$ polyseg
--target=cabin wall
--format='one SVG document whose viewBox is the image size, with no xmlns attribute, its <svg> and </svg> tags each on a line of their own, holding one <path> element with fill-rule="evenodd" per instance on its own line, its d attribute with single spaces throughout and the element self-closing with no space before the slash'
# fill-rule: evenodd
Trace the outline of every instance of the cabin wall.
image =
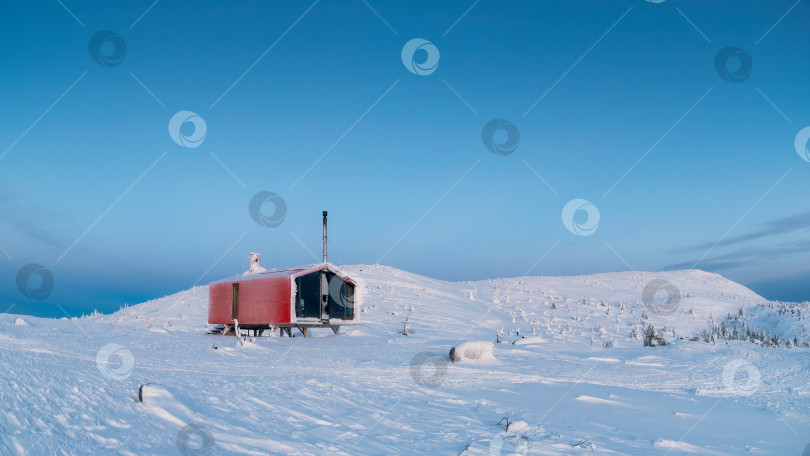
<svg viewBox="0 0 810 456">
<path fill-rule="evenodd" d="M 280 324 L 292 322 L 290 305 L 291 294 L 289 277 L 271 277 L 258 279 L 238 280 L 211 284 L 209 288 L 209 324 L 232 324 L 232 291 L 234 282 L 239 284 L 239 298 L 238 321 L 242 324 Z"/>
<path fill-rule="evenodd" d="M 231 318 L 231 304 L 232 282 L 217 282 L 209 285 L 209 301 L 208 324 L 228 324 L 232 323 Z"/>
</svg>

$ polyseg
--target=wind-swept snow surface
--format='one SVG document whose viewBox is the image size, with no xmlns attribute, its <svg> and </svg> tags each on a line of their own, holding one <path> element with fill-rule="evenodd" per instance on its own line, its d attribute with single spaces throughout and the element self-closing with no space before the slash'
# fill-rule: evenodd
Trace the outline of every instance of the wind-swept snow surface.
<svg viewBox="0 0 810 456">
<path fill-rule="evenodd" d="M 457 283 L 443 282 L 383 266 L 356 266 L 344 268 L 367 286 L 361 325 L 335 335 L 329 330 L 312 330 L 312 338 L 262 337 L 238 345 L 234 337 L 206 335 L 207 287 L 196 288 L 105 315 L 69 320 L 53 320 L 25 317 L 26 325 L 15 324 L 15 316 L 0 314 L 0 454 L 80 454 L 417 455 L 570 454 L 709 455 L 764 454 L 801 455 L 810 438 L 810 349 L 806 348 L 808 305 L 769 303 L 743 286 L 701 271 L 657 273 L 634 272 L 576 277 L 529 277 Z M 450 363 L 449 348 L 470 341 L 492 341 L 493 356 L 481 361 Z M 643 346 L 650 327 L 661 346 Z"/>
</svg>

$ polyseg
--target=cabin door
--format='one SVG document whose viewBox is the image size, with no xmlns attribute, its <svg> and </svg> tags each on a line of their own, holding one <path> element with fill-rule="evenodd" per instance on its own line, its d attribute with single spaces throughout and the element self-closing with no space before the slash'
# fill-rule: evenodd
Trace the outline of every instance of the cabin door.
<svg viewBox="0 0 810 456">
<path fill-rule="evenodd" d="M 234 283 L 232 287 L 232 319 L 234 320 L 238 319 L 239 295 L 239 284 Z"/>
<path fill-rule="evenodd" d="M 327 275 L 325 272 L 321 272 L 320 275 L 321 313 L 321 321 L 328 321 L 329 319 L 328 305 L 329 301 L 329 284 Z"/>
</svg>

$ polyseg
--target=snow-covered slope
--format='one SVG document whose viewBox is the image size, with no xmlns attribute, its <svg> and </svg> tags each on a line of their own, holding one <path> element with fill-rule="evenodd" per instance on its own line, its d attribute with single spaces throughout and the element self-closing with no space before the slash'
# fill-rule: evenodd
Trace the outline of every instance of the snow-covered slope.
<svg viewBox="0 0 810 456">
<path fill-rule="evenodd" d="M 155 332 L 177 331 L 196 332 L 207 332 L 206 328 L 208 308 L 208 285 L 199 286 L 164 297 L 152 300 L 133 306 L 125 307 L 110 315 L 97 314 L 84 318 L 90 320 L 101 321 L 127 327 L 145 329 Z"/>
<path fill-rule="evenodd" d="M 52 320 L 23 317 L 29 326 L 14 323 L 15 316 L 0 314 L 0 454 L 209 454 L 355 455 L 404 454 L 496 455 L 501 454 L 800 454 L 810 441 L 810 348 L 765 347 L 758 341 L 727 340 L 720 328 L 743 327 L 780 335 L 780 340 L 809 340 L 805 318 L 809 305 L 770 303 L 744 287 L 714 274 L 694 270 L 660 273 L 632 272 L 575 277 L 533 277 L 449 283 L 383 266 L 344 267 L 367 287 L 361 325 L 335 335 L 327 330 L 313 331 L 313 338 L 263 337 L 241 345 L 232 337 L 206 335 L 207 287 L 200 287 L 107 314 L 71 320 Z M 449 363 L 448 350 L 463 341 L 496 342 L 492 358 Z M 669 346 L 644 347 L 640 336 L 651 324 Z M 652 282 L 665 291 L 677 289 L 677 297 L 643 294 Z M 702 331 L 715 335 L 714 343 L 688 340 Z"/>
</svg>

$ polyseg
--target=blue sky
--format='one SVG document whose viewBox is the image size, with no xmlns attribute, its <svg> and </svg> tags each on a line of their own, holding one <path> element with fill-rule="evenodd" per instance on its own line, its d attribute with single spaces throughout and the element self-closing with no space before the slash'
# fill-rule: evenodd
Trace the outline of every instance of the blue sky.
<svg viewBox="0 0 810 456">
<path fill-rule="evenodd" d="M 226 2 L 125 1 L 112 3 L 66 1 L 4 3 L 1 22 L 0 123 L 0 275 L 0 304 L 14 312 L 49 316 L 115 309 L 246 270 L 248 251 L 261 251 L 264 266 L 281 267 L 312 262 L 319 252 L 321 210 L 330 211 L 330 260 L 342 264 L 381 263 L 446 280 L 470 280 L 527 274 L 564 275 L 626 270 L 659 270 L 694 266 L 723 274 L 775 299 L 808 300 L 809 163 L 796 154 L 793 138 L 810 123 L 810 26 L 810 5 L 792 0 L 752 4 L 736 2 L 635 1 L 573 2 L 412 1 Z M 25 298 L 16 285 L 18 271 L 30 262 L 44 266 L 54 277 L 53 291 L 42 301 Z M 283 224 L 269 228 L 256 223 L 247 209 L 252 196 L 263 190 L 278 194 L 287 205 Z M 599 225 L 589 237 L 571 233 L 560 218 L 564 205 L 577 198 L 598 207 Z M 439 51 L 438 66 L 429 74 L 414 74 L 402 63 L 402 47 L 415 37 L 428 41 Z M 174 142 L 168 122 L 179 111 L 193 112 L 205 121 L 206 137 L 193 149 Z M 494 154 L 482 142 L 482 129 L 491 119 L 505 119 L 520 133 L 514 153 Z M 753 66 L 740 83 L 724 80 L 715 67 L 717 53 L 733 45 L 750 57 Z M 100 31 L 111 31 L 127 48 L 116 66 L 99 65 L 91 56 L 90 41 Z M 110 56 L 116 44 L 108 40 L 94 56 Z M 586 223 L 584 210 L 575 212 L 574 226 Z M 739 60 L 731 59 L 724 68 L 737 72 Z M 179 134 L 190 136 L 194 128 L 187 122 Z M 494 143 L 506 141 L 505 130 L 497 131 Z M 413 56 L 418 65 L 426 56 L 424 49 Z"/>
</svg>

